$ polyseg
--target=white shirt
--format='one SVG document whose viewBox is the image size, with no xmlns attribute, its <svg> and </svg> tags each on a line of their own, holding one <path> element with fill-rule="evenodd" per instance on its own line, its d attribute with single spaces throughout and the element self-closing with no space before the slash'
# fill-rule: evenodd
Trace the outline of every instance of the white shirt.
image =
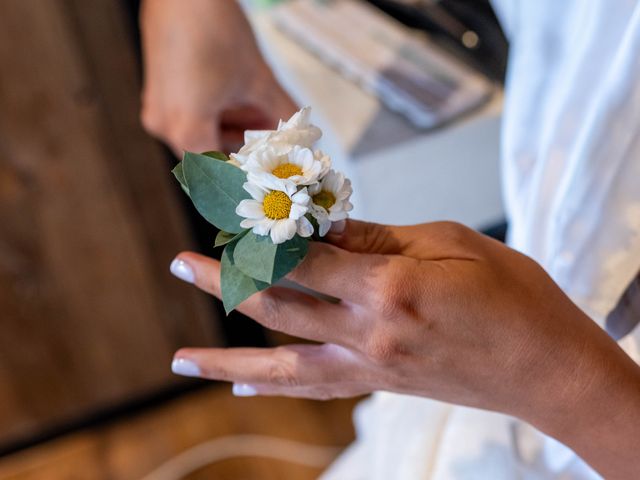
<svg viewBox="0 0 640 480">
<path fill-rule="evenodd" d="M 640 0 L 493 0 L 510 42 L 510 57 L 503 121 L 503 192 L 510 225 L 509 244 L 537 260 L 578 305 L 602 326 L 640 270 Z M 325 475 L 324 480 L 426 479 L 447 480 L 493 479 L 585 479 L 600 478 L 570 450 L 519 421 L 503 415 L 407 396 L 379 392 L 358 407 L 355 417 L 358 439 Z M 621 345 L 636 361 L 640 361 L 640 328 L 633 316 L 615 315 L 610 320 L 609 328 L 622 338 Z M 624 305 L 637 304 L 637 297 Z"/>
</svg>

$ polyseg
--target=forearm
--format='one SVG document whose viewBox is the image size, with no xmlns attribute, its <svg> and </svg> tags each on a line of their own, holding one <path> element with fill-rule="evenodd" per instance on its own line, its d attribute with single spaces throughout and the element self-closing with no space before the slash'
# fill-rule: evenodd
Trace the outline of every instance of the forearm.
<svg viewBox="0 0 640 480">
<path fill-rule="evenodd" d="M 559 405 L 551 411 L 545 411 L 533 424 L 571 448 L 603 476 L 608 479 L 636 479 L 640 471 L 640 367 L 603 332 L 599 331 L 597 337 L 581 343 L 581 361 L 566 365 L 563 374 L 557 377 L 558 384 L 552 385 L 547 393 Z M 557 365 L 558 371 L 563 371 L 562 365 Z"/>
</svg>

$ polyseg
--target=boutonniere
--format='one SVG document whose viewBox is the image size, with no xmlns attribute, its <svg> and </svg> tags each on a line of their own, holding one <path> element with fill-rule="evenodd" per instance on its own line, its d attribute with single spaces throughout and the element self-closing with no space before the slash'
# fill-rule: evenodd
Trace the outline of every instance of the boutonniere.
<svg viewBox="0 0 640 480">
<path fill-rule="evenodd" d="M 221 285 L 224 309 L 228 313 L 249 296 L 272 285 L 296 267 L 306 256 L 309 240 L 318 239 L 328 232 L 332 223 L 346 218 L 353 207 L 349 200 L 352 192 L 350 181 L 343 174 L 332 169 L 330 157 L 313 147 L 322 134 L 319 128 L 309 123 L 310 108 L 306 107 L 285 122 L 281 121 L 275 131 L 245 131 L 245 145 L 229 158 L 221 152 L 185 153 L 182 161 L 174 168 L 173 173 L 201 215 L 220 230 L 215 240 L 215 247 L 224 246 L 221 261 Z"/>
</svg>

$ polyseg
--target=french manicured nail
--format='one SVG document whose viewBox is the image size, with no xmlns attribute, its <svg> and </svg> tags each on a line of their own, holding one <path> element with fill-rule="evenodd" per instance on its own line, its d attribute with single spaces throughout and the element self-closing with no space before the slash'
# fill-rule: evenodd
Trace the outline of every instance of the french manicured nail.
<svg viewBox="0 0 640 480">
<path fill-rule="evenodd" d="M 332 234 L 340 234 L 344 232 L 346 225 L 346 220 L 342 220 L 332 223 L 330 230 L 331 235 Z"/>
<path fill-rule="evenodd" d="M 200 377 L 201 375 L 200 369 L 196 363 L 190 360 L 182 358 L 177 358 L 173 360 L 171 368 L 173 373 L 178 375 L 192 377 Z"/>
<path fill-rule="evenodd" d="M 232 389 L 233 395 L 240 397 L 248 397 L 257 395 L 257 391 L 252 385 L 246 384 L 234 383 Z"/>
<path fill-rule="evenodd" d="M 170 266 L 170 270 L 173 275 L 184 281 L 189 283 L 193 283 L 195 279 L 195 275 L 193 270 L 190 265 L 183 260 L 176 257 L 172 262 Z"/>
</svg>

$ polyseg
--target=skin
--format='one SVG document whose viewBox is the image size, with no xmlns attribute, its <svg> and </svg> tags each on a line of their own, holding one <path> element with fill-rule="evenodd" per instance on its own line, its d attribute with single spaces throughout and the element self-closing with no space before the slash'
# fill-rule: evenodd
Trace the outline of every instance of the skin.
<svg viewBox="0 0 640 480">
<path fill-rule="evenodd" d="M 572 448 L 608 479 L 630 479 L 640 468 L 640 369 L 602 329 L 576 307 L 536 262 L 504 245 L 463 226 L 445 222 L 406 227 L 393 227 L 348 220 L 327 236 L 328 243 L 313 242 L 303 263 L 288 276 L 291 281 L 341 300 L 333 304 L 301 292 L 275 286 L 247 299 L 237 309 L 270 329 L 320 342 L 267 349 L 180 349 L 174 357 L 196 363 L 205 378 L 252 385 L 260 395 L 279 395 L 320 399 L 355 396 L 379 390 L 410 394 L 506 413 L 521 418 Z M 194 270 L 196 286 L 220 298 L 219 261 L 185 251 L 177 256 Z"/>
<path fill-rule="evenodd" d="M 144 57 L 144 81 L 142 99 L 141 121 L 147 131 L 165 142 L 180 156 L 183 150 L 200 152 L 210 150 L 237 151 L 243 142 L 243 132 L 248 129 L 270 129 L 281 118 L 289 118 L 298 108 L 277 82 L 258 50 L 252 31 L 242 11 L 235 1 L 191 0 L 184 2 L 173 0 L 145 0 L 141 6 L 140 19 Z"/>
</svg>

